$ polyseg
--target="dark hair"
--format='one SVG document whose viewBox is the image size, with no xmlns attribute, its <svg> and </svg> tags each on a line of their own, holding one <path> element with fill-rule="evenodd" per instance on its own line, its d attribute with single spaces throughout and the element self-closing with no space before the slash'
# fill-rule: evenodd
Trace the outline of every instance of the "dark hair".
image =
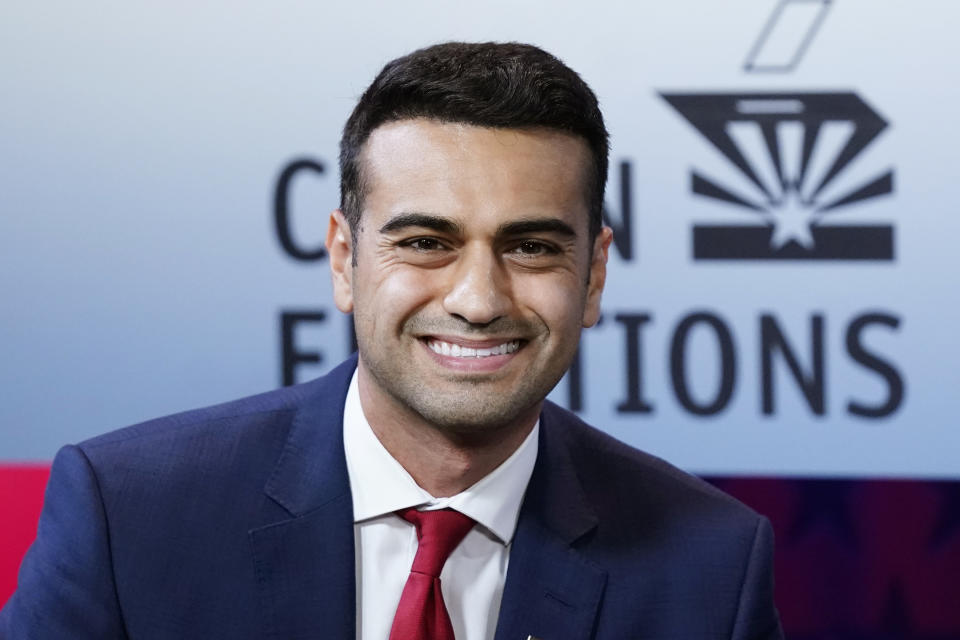
<svg viewBox="0 0 960 640">
<path fill-rule="evenodd" d="M 360 158 L 363 145 L 377 127 L 393 121 L 421 117 L 494 128 L 546 127 L 580 136 L 588 143 L 593 162 L 586 195 L 590 216 L 588 224 L 591 240 L 602 228 L 602 209 L 608 166 L 608 136 L 595 94 L 577 73 L 550 54 L 532 45 L 517 43 L 471 43 L 449 42 L 420 49 L 388 63 L 363 94 L 346 123 L 340 145 L 341 208 L 352 230 L 357 230 L 365 193 Z"/>
</svg>

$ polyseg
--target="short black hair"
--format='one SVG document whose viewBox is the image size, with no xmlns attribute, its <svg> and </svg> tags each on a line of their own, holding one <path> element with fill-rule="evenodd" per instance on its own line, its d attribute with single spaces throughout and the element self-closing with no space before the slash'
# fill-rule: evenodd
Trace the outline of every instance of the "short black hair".
<svg viewBox="0 0 960 640">
<path fill-rule="evenodd" d="M 420 49 L 388 63 L 362 95 L 346 123 L 340 145 L 341 198 L 340 207 L 353 233 L 358 229 L 365 191 L 360 159 L 363 146 L 372 132 L 381 125 L 398 120 L 421 118 L 495 128 L 545 128 L 563 131 L 583 138 L 590 149 L 593 167 L 587 178 L 588 228 L 592 240 L 602 227 L 602 210 L 608 167 L 609 138 L 595 94 L 579 75 L 554 56 L 535 46 L 519 43 L 476 43 L 448 42 Z"/>
</svg>

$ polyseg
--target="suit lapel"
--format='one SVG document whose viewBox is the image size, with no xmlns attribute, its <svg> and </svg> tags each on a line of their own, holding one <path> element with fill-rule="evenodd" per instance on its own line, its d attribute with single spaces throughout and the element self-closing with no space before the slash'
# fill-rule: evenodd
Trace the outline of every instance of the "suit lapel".
<svg viewBox="0 0 960 640">
<path fill-rule="evenodd" d="M 577 640 L 591 638 L 606 581 L 606 572 L 576 550 L 574 543 L 597 526 L 597 520 L 576 477 L 564 437 L 565 419 L 547 402 L 542 412 L 538 459 L 523 502 L 510 555 L 510 559 L 495 640 L 524 640 L 530 636 L 547 640 L 559 638 Z"/>
<path fill-rule="evenodd" d="M 291 518 L 251 530 L 249 534 L 268 637 L 288 639 L 329 637 L 334 638 L 355 638 L 355 559 L 352 503 L 343 447 L 342 420 L 344 401 L 356 360 L 351 358 L 320 381 L 314 393 L 305 399 L 293 420 L 285 447 L 265 488 L 266 494 L 290 514 Z"/>
<path fill-rule="evenodd" d="M 290 639 L 355 637 L 356 612 L 355 559 L 352 502 L 343 448 L 342 417 L 344 401 L 356 361 L 354 357 L 332 371 L 303 402 L 292 423 L 285 448 L 265 489 L 267 496 L 285 509 L 291 518 L 251 530 L 249 534 L 268 637 Z M 547 640 L 558 638 L 575 640 L 591 638 L 606 582 L 606 572 L 581 554 L 574 544 L 598 524 L 575 474 L 564 437 L 565 418 L 547 402 L 542 415 L 538 457 L 521 510 L 513 543 L 495 640 L 524 640 L 530 636 Z"/>
</svg>

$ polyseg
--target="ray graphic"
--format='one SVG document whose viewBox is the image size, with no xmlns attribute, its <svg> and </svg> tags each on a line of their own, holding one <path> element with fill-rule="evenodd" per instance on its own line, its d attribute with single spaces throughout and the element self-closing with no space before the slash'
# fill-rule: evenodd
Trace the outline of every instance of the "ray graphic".
<svg viewBox="0 0 960 640">
<path fill-rule="evenodd" d="M 774 205 L 782 200 L 783 194 L 782 181 L 774 157 L 779 154 L 771 154 L 769 147 L 765 140 L 760 123 L 753 121 L 733 121 L 726 124 L 726 133 L 741 152 L 763 187 L 763 193 L 769 195 L 769 204 Z"/>
<path fill-rule="evenodd" d="M 893 189 L 893 170 L 888 170 L 883 174 L 859 187 L 845 195 L 829 203 L 824 205 L 817 210 L 818 213 L 825 213 L 847 205 L 885 195 L 892 193 Z"/>
<path fill-rule="evenodd" d="M 695 170 L 691 171 L 691 190 L 696 194 L 724 202 L 737 205 L 765 215 L 766 211 L 764 207 L 751 201 L 744 197 L 736 194 Z"/>
<path fill-rule="evenodd" d="M 847 145 L 855 130 L 853 122 L 832 120 L 824 122 L 817 127 L 806 165 L 802 171 L 800 178 L 799 191 L 803 202 L 812 204 L 815 200 L 821 184 L 833 166 L 833 160 L 840 155 L 842 149 Z"/>
<path fill-rule="evenodd" d="M 796 191 L 800 180 L 801 173 L 804 127 L 799 121 L 784 121 L 775 123 L 773 127 L 779 167 L 785 193 L 788 189 Z"/>
<path fill-rule="evenodd" d="M 868 108 L 867 112 L 855 121 L 850 121 L 855 129 L 846 144 L 836 157 L 829 170 L 816 187 L 812 195 L 813 199 L 835 178 L 842 172 L 853 159 L 861 153 L 866 146 L 873 142 L 882 130 L 886 128 L 887 123 L 874 112 Z"/>
</svg>

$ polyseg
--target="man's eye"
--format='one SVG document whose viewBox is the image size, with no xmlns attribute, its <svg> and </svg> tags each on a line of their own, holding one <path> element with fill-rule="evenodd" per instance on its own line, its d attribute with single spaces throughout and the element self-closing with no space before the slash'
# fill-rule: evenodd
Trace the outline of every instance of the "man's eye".
<svg viewBox="0 0 960 640">
<path fill-rule="evenodd" d="M 404 243 L 403 246 L 407 247 L 419 252 L 430 252 L 440 250 L 444 248 L 442 244 L 435 238 L 415 238 Z"/>
<path fill-rule="evenodd" d="M 514 253 L 530 257 L 539 256 L 556 253 L 556 250 L 551 246 L 539 241 L 528 240 L 519 243 L 514 249 Z"/>
</svg>

